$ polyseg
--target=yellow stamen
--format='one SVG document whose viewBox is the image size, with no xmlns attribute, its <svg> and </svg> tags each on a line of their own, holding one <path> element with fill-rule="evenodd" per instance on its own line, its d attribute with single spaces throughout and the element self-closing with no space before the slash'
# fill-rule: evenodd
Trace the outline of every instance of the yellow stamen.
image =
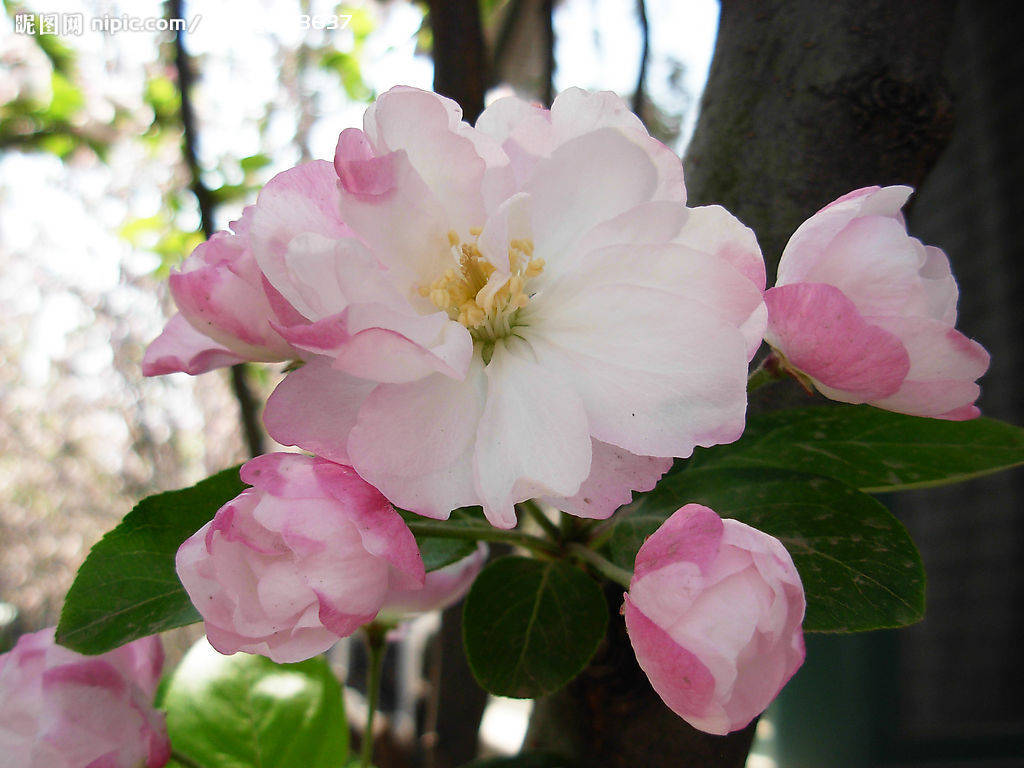
<svg viewBox="0 0 1024 768">
<path fill-rule="evenodd" d="M 476 339 L 487 342 L 510 335 L 517 312 L 528 304 L 531 295 L 527 290 L 528 281 L 541 273 L 544 268 L 544 260 L 531 257 L 535 248 L 529 239 L 511 239 L 507 250 L 509 269 L 507 274 L 501 272 L 483 256 L 476 241 L 482 230 L 475 227 L 468 230 L 475 241 L 463 243 L 457 232 L 451 229 L 447 234 L 455 266 L 449 268 L 428 286 L 420 286 L 417 291 L 450 317 L 468 328 Z"/>
</svg>

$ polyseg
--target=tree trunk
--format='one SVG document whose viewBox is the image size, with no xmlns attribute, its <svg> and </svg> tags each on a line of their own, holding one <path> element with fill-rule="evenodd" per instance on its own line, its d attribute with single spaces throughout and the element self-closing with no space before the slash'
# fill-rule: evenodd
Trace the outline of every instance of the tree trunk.
<svg viewBox="0 0 1024 768">
<path fill-rule="evenodd" d="M 848 191 L 872 184 L 921 183 L 948 141 L 952 127 L 952 102 L 941 74 L 941 58 L 949 33 L 953 2 L 892 3 L 887 0 L 824 2 L 813 0 L 723 0 L 719 34 L 697 126 L 685 160 L 689 205 L 721 203 L 756 231 L 772 274 L 786 241 L 798 225 L 820 207 Z M 623 590 L 608 588 L 613 619 L 603 647 L 582 675 L 561 691 L 537 703 L 527 740 L 531 747 L 556 750 L 585 766 L 600 765 L 609 768 L 742 768 L 753 739 L 753 726 L 723 738 L 697 732 L 664 706 L 638 668 L 618 613 Z"/>
<path fill-rule="evenodd" d="M 697 125 L 684 161 L 690 205 L 720 203 L 756 231 L 772 274 L 783 247 L 796 227 L 819 208 L 843 194 L 862 186 L 902 183 L 919 186 L 951 136 L 953 121 L 952 99 L 940 70 L 951 27 L 954 0 L 895 2 L 888 0 L 722 0 L 719 34 Z"/>
</svg>

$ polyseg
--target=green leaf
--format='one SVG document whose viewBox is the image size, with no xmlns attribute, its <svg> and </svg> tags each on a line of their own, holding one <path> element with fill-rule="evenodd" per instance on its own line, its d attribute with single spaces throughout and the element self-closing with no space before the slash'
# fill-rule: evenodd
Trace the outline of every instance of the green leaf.
<svg viewBox="0 0 1024 768">
<path fill-rule="evenodd" d="M 983 418 L 959 422 L 902 415 L 866 406 L 835 405 L 772 412 L 750 418 L 742 439 L 732 444 L 698 451 L 683 470 L 716 467 L 776 467 L 834 477 L 867 492 L 886 492 L 954 483 L 1024 464 L 1024 429 L 995 420 Z"/>
<path fill-rule="evenodd" d="M 217 509 L 246 488 L 239 478 L 237 466 L 214 475 L 189 488 L 157 494 L 144 499 L 92 548 L 67 595 L 57 630 L 57 642 L 85 654 L 99 654 L 139 638 L 201 620 L 176 576 L 174 557 L 181 543 L 213 518 Z"/>
<path fill-rule="evenodd" d="M 242 170 L 246 173 L 254 172 L 264 168 L 272 163 L 272 159 L 267 155 L 262 153 L 247 156 L 240 159 L 239 163 Z"/>
<path fill-rule="evenodd" d="M 538 697 L 556 691 L 579 673 L 592 656 L 605 633 L 608 620 L 607 606 L 600 586 L 587 575 L 562 560 L 546 562 L 522 557 L 504 557 L 493 562 L 478 575 L 466 599 L 463 617 L 463 638 L 468 661 L 475 677 L 482 687 L 494 694 L 522 698 Z"/>
<path fill-rule="evenodd" d="M 925 575 L 920 557 L 904 526 L 877 500 L 832 478 L 778 470 L 750 469 L 701 469 L 670 475 L 655 489 L 621 511 L 603 548 L 614 563 L 631 570 L 639 546 L 677 509 L 691 502 L 704 504 L 724 518 L 737 519 L 781 540 L 791 555 L 803 581 L 807 602 L 804 630 L 826 632 L 853 632 L 909 625 L 923 619 Z"/>
<path fill-rule="evenodd" d="M 461 538 L 441 538 L 417 534 L 416 539 L 427 572 L 434 571 L 471 555 L 478 548 L 475 540 Z M 483 519 L 479 506 L 454 510 L 446 524 L 453 528 L 461 526 L 481 526 Z M 403 510 L 398 510 L 406 522 L 424 520 L 422 516 Z"/>
<path fill-rule="evenodd" d="M 174 751 L 204 768 L 336 768 L 343 765 L 348 755 L 348 733 L 340 685 L 322 656 L 294 664 L 277 664 L 261 656 L 239 653 L 228 657 L 218 653 L 203 639 L 191 648 L 173 674 L 164 697 L 168 732 Z"/>
</svg>

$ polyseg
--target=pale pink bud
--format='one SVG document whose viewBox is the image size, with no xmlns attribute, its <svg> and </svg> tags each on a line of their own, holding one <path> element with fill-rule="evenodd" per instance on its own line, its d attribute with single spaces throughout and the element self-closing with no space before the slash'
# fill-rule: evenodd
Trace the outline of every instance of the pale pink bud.
<svg viewBox="0 0 1024 768">
<path fill-rule="evenodd" d="M 209 643 L 222 653 L 246 652 L 262 654 L 278 662 L 293 662 L 313 657 L 376 617 L 390 589 L 416 589 L 424 584 L 424 566 L 413 536 L 397 512 L 378 491 L 360 478 L 351 468 L 321 459 L 297 454 L 277 453 L 257 457 L 242 467 L 241 478 L 252 486 L 219 510 L 213 520 L 186 541 L 178 551 L 176 562 L 178 575 L 204 620 Z"/>
<path fill-rule="evenodd" d="M 800 578 L 787 551 L 777 539 L 733 519 L 722 520 L 710 508 L 690 503 L 673 514 L 641 547 L 623 609 L 628 633 L 638 661 L 657 693 L 674 712 L 700 731 L 722 735 L 745 727 L 768 706 L 803 662 L 805 654 L 802 630 L 805 602 Z"/>
<path fill-rule="evenodd" d="M 980 414 L 974 403 L 980 391 L 975 381 L 988 369 L 989 357 L 985 349 L 955 329 L 958 290 L 945 253 L 908 236 L 900 209 L 913 191 L 907 186 L 861 188 L 838 199 L 804 222 L 791 238 L 780 260 L 777 284 L 764 295 L 770 317 L 765 339 L 785 356 L 789 365 L 807 375 L 822 394 L 837 401 L 869 404 L 892 411 L 953 420 L 971 419 Z"/>
</svg>

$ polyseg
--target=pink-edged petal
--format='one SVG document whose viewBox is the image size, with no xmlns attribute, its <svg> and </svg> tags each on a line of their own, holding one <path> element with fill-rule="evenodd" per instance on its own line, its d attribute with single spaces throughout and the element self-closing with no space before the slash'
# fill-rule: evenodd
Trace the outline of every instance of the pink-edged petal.
<svg viewBox="0 0 1024 768">
<path fill-rule="evenodd" d="M 233 365 L 247 360 L 194 329 L 181 314 L 175 314 L 160 334 L 147 348 L 142 361 L 142 371 L 144 376 L 155 376 L 178 372 L 196 375 L 221 367 Z"/>
<path fill-rule="evenodd" d="M 317 459 L 315 463 L 315 471 L 321 486 L 330 494 L 348 505 L 350 518 L 360 534 L 363 548 L 369 553 L 385 560 L 394 570 L 391 577 L 393 586 L 410 589 L 422 586 L 424 577 L 424 565 L 413 535 L 401 517 L 382 494 L 357 474 L 354 469 Z"/>
<path fill-rule="evenodd" d="M 672 458 L 639 456 L 612 445 L 593 439 L 591 469 L 590 474 L 574 497 L 548 497 L 540 499 L 562 511 L 580 517 L 594 519 L 607 519 L 621 506 L 632 501 L 632 491 L 644 492 L 653 489 L 657 482 L 672 465 Z"/>
<path fill-rule="evenodd" d="M 894 394 L 906 377 L 910 367 L 910 356 L 898 337 L 864 318 L 853 303 L 836 287 L 823 284 L 799 283 L 772 288 L 764 294 L 769 313 L 768 342 L 783 353 L 791 364 L 828 389 L 827 396 L 847 402 L 865 402 Z"/>
<path fill-rule="evenodd" d="M 652 199 L 658 182 L 657 171 L 644 151 L 618 130 L 607 128 L 572 139 L 556 149 L 550 157 L 539 161 L 525 189 L 533 198 L 533 227 L 536 256 L 544 259 L 547 266 L 540 277 L 547 280 L 562 272 L 561 265 L 580 238 L 596 226 Z"/>
<path fill-rule="evenodd" d="M 525 122 L 538 119 L 550 125 L 550 112 L 537 104 L 528 102 L 515 96 L 507 96 L 496 100 L 485 108 L 477 119 L 475 126 L 476 130 L 491 137 L 500 143 L 504 142 Z"/>
<path fill-rule="evenodd" d="M 623 609 L 627 631 L 638 661 L 657 693 L 674 712 L 693 726 L 706 732 L 722 735 L 729 732 L 729 723 L 723 714 L 714 713 L 712 700 L 715 688 L 715 678 L 698 657 L 675 643 L 665 631 L 649 619 L 626 594 Z"/>
<path fill-rule="evenodd" d="M 268 399 L 263 420 L 269 434 L 282 445 L 294 445 L 337 462 L 349 463 L 347 445 L 349 434 L 356 422 L 357 413 L 378 383 L 354 377 L 333 368 L 329 359 L 318 356 L 287 375 Z"/>
<path fill-rule="evenodd" d="M 826 206 L 808 219 L 800 226 L 789 240 L 779 263 L 777 285 L 809 281 L 809 273 L 823 256 L 830 242 L 840 231 L 856 218 L 863 215 L 871 215 L 891 218 L 902 224 L 900 209 L 912 193 L 912 188 L 903 186 L 869 187 L 851 192 Z"/>
<path fill-rule="evenodd" d="M 220 653 L 228 655 L 238 652 L 242 652 L 263 655 L 277 663 L 293 663 L 306 660 L 324 652 L 337 643 L 339 636 L 325 628 L 308 628 L 292 630 L 284 630 L 268 638 L 256 640 L 239 635 L 227 629 L 207 624 L 206 628 L 207 638 L 211 646 Z"/>
<path fill-rule="evenodd" d="M 179 270 L 172 271 L 168 280 L 176 305 L 191 325 L 221 344 L 247 359 L 267 361 L 283 360 L 294 356 L 294 352 L 270 326 L 272 312 L 262 287 L 262 276 L 249 250 L 247 241 L 237 234 L 218 231 L 207 241 L 199 245 Z M 251 218 L 254 208 L 250 207 L 246 212 Z"/>
<path fill-rule="evenodd" d="M 675 241 L 699 251 L 715 255 L 725 260 L 754 284 L 761 291 L 765 290 L 766 276 L 764 260 L 754 232 L 721 206 L 711 205 L 689 209 L 689 216 Z"/>
<path fill-rule="evenodd" d="M 475 226 L 481 226 L 486 216 L 484 193 L 484 182 L 488 165 L 481 153 L 494 160 L 503 158 L 495 142 L 487 142 L 486 137 L 476 137 L 468 125 L 461 122 L 462 112 L 456 102 L 431 92 L 400 86 L 380 95 L 364 114 L 364 131 L 380 154 L 390 150 L 404 150 L 412 166 L 444 210 L 451 228 L 463 233 Z M 508 187 L 504 196 L 512 190 Z"/>
<path fill-rule="evenodd" d="M 250 460 L 241 467 L 240 476 L 243 482 L 277 497 L 293 499 L 322 497 L 324 493 L 317 471 L 318 462 L 303 454 L 278 452 L 262 455 Z"/>
<path fill-rule="evenodd" d="M 909 353 L 910 367 L 905 379 L 898 390 L 889 396 L 873 399 L 871 405 L 913 415 L 949 418 L 960 420 L 978 415 L 971 407 L 979 394 L 979 388 L 975 381 L 985 373 L 989 364 L 989 354 L 981 345 L 940 321 L 928 318 L 907 317 L 903 318 L 871 318 L 872 321 L 901 338 Z"/>
<path fill-rule="evenodd" d="M 482 364 L 477 356 L 472 362 L 464 380 L 458 381 L 438 374 L 407 384 L 386 384 L 378 386 L 363 404 L 348 440 L 348 453 L 352 464 L 362 477 L 378 488 L 397 506 L 430 517 L 446 519 L 453 509 L 478 503 L 471 467 L 472 450 L 485 397 L 486 382 Z"/>
<path fill-rule="evenodd" d="M 336 314 L 351 304 L 364 303 L 378 303 L 397 309 L 409 311 L 409 304 L 389 279 L 387 271 L 359 241 L 352 238 L 331 239 L 314 233 L 304 233 L 293 238 L 288 247 L 285 260 L 291 279 L 291 291 L 283 296 L 307 319 L 316 320 Z"/>
<path fill-rule="evenodd" d="M 928 298 L 929 311 L 928 315 L 951 326 L 955 325 L 957 317 L 958 287 L 952 275 L 948 256 L 940 249 L 933 246 L 925 246 L 927 257 L 924 265 L 919 272 Z"/>
<path fill-rule="evenodd" d="M 426 574 L 422 588 L 414 589 L 390 589 L 381 610 L 381 617 L 385 619 L 397 619 L 405 615 L 443 609 L 461 600 L 467 593 L 473 581 L 487 560 L 488 546 L 482 542 L 478 542 L 477 548 L 472 554 L 444 567 Z"/>
<path fill-rule="evenodd" d="M 658 185 L 654 194 L 655 199 L 685 203 L 686 195 L 681 160 L 669 148 L 649 135 L 642 122 L 616 93 L 609 91 L 590 92 L 579 88 L 569 88 L 557 95 L 551 106 L 551 123 L 556 140 L 559 144 L 571 138 L 605 128 L 616 128 L 643 149 L 658 170 Z"/>
<path fill-rule="evenodd" d="M 529 360 L 529 350 L 521 343 L 514 347 L 507 341 L 496 345 L 486 371 L 488 385 L 486 404 L 480 419 L 474 455 L 475 478 L 485 515 L 495 527 L 512 528 L 516 522 L 514 503 L 537 496 L 574 496 L 590 472 L 592 447 L 583 403 L 567 380 Z"/>
<path fill-rule="evenodd" d="M 337 142 L 334 162 L 335 170 L 344 188 L 355 195 L 378 196 L 386 193 L 394 186 L 395 180 L 392 170 L 392 164 L 386 159 L 378 158 L 369 137 L 361 130 L 354 128 L 349 128 L 342 131 Z"/>
<path fill-rule="evenodd" d="M 473 352 L 473 341 L 467 330 L 441 312 L 419 315 L 398 311 L 382 304 L 354 304 L 339 313 L 310 324 L 281 328 L 282 335 L 292 344 L 315 354 L 331 356 L 335 368 L 365 379 L 390 383 L 404 383 L 417 380 L 436 372 L 455 378 L 463 378 Z"/>
<path fill-rule="evenodd" d="M 691 503 L 678 510 L 647 539 L 638 551 L 633 578 L 634 582 L 653 572 L 678 562 L 693 563 L 705 574 L 718 555 L 724 531 L 723 522 L 715 512 L 703 505 Z"/>
<path fill-rule="evenodd" d="M 542 366 L 571 382 L 585 404 L 592 436 L 639 455 L 688 457 L 696 444 L 705 446 L 733 441 L 742 433 L 746 404 L 747 345 L 739 330 L 705 305 L 671 292 L 676 286 L 655 287 L 648 284 L 657 261 L 652 257 L 649 264 L 633 270 L 632 282 L 621 282 L 617 271 L 607 283 L 601 270 L 580 271 L 539 295 L 522 311 L 524 331 Z M 753 292 L 753 286 L 737 274 L 738 284 Z M 655 252 L 643 250 L 636 265 Z"/>
<path fill-rule="evenodd" d="M 339 187 L 341 214 L 348 225 L 388 269 L 391 280 L 406 297 L 413 298 L 419 286 L 428 285 L 448 266 L 451 259 L 448 233 L 453 227 L 445 210 L 417 172 L 403 149 L 378 156 L 377 161 L 388 166 L 387 175 L 394 180 L 392 186 L 377 194 L 368 194 L 360 188 L 347 188 L 343 177 Z M 482 224 L 482 219 L 473 226 Z M 468 236 L 468 229 L 462 233 Z"/>
<path fill-rule="evenodd" d="M 293 168 L 276 175 L 261 190 L 252 218 L 249 243 L 255 260 L 270 283 L 285 296 L 294 295 L 286 259 L 289 246 L 293 238 L 304 233 L 315 233 L 331 239 L 349 237 L 351 233 L 342 220 L 338 208 L 340 196 L 337 187 L 337 176 L 330 162 L 317 160 Z"/>
<path fill-rule="evenodd" d="M 916 239 L 908 236 L 903 225 L 892 218 L 873 216 L 859 218 L 849 224 L 834 237 L 825 253 L 805 276 L 804 282 L 829 284 L 839 287 L 864 316 L 906 314 L 927 316 L 929 312 L 929 297 L 922 284 L 920 273 L 928 258 L 924 246 Z"/>
</svg>

